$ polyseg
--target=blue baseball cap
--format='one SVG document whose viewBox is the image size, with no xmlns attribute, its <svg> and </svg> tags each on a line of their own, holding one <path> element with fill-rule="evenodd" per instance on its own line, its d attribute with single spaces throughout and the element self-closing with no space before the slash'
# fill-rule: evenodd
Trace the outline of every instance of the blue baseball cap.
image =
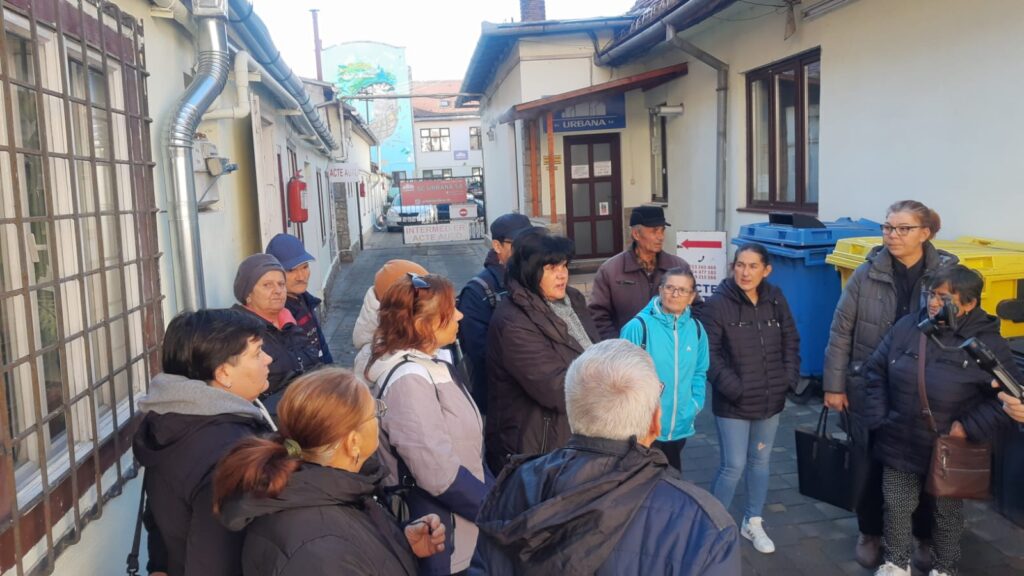
<svg viewBox="0 0 1024 576">
<path fill-rule="evenodd" d="M 280 233 L 273 237 L 267 246 L 265 252 L 277 258 L 286 271 L 291 271 L 304 263 L 314 261 L 314 257 L 306 251 L 301 240 L 288 234 Z"/>
</svg>

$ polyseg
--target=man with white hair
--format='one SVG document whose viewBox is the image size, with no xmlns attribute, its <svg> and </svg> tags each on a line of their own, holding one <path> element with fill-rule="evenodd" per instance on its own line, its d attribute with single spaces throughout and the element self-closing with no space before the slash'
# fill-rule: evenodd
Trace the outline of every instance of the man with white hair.
<svg viewBox="0 0 1024 576">
<path fill-rule="evenodd" d="M 480 535 L 470 574 L 509 575 L 513 574 L 680 575 L 731 576 L 741 574 L 738 528 L 721 504 L 707 492 L 682 480 L 660 451 L 649 448 L 660 432 L 660 383 L 649 354 L 625 340 L 614 339 L 595 344 L 573 362 L 565 378 L 567 416 L 572 435 L 566 447 L 545 455 L 514 458 L 505 468 L 477 517 Z"/>
</svg>

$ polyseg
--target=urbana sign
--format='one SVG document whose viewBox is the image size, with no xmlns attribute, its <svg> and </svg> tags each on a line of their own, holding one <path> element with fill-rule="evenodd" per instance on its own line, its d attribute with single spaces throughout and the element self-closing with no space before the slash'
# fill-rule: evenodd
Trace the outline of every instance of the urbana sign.
<svg viewBox="0 0 1024 576">
<path fill-rule="evenodd" d="M 556 112 L 553 119 L 554 132 L 622 129 L 626 127 L 625 102 L 625 94 L 618 94 L 603 98 L 576 103 Z"/>
</svg>

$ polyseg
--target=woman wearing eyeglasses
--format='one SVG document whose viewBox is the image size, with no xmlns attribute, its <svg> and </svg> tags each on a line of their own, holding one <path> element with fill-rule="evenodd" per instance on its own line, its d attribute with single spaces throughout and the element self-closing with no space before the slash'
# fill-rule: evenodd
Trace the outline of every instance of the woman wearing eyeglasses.
<svg viewBox="0 0 1024 576">
<path fill-rule="evenodd" d="M 279 433 L 271 438 L 252 438 L 241 441 L 220 461 L 214 479 L 214 509 L 228 529 L 246 532 L 241 563 L 245 576 L 308 576 L 318 574 L 389 575 L 417 574 L 416 557 L 427 557 L 445 550 L 446 527 L 436 515 L 423 516 L 403 528 L 373 497 L 387 472 L 373 456 L 377 449 L 379 421 L 387 406 L 372 397 L 367 388 L 345 369 L 327 368 L 301 377 L 290 385 L 279 404 Z"/>
<path fill-rule="evenodd" d="M 729 509 L 741 477 L 746 473 L 746 501 L 740 535 L 752 542 L 755 549 L 762 553 L 774 553 L 774 544 L 764 530 L 762 511 L 767 499 L 770 459 L 787 392 L 799 379 L 799 337 L 791 311 L 781 290 L 766 280 L 771 272 L 769 253 L 763 245 L 752 243 L 740 246 L 734 257 L 732 275 L 721 282 L 716 293 L 700 308 L 698 316 L 707 331 L 710 359 L 708 378 L 712 386 L 712 405 L 719 437 L 721 463 L 711 487 L 712 494 Z"/>
<path fill-rule="evenodd" d="M 451 283 L 441 276 L 408 274 L 392 284 L 382 296 L 379 311 L 379 325 L 375 332 L 366 377 L 377 384 L 378 396 L 387 402 L 389 409 L 381 422 L 381 458 L 392 473 L 388 481 L 410 488 L 403 497 L 412 517 L 433 513 L 439 515 L 447 530 L 446 551 L 420 561 L 420 575 L 447 575 L 467 570 L 474 553 L 478 531 L 473 522 L 492 480 L 484 467 L 482 419 L 464 383 L 460 382 L 446 354 L 438 356 L 439 350 L 455 341 L 462 314 L 455 308 L 455 293 Z"/>
<path fill-rule="evenodd" d="M 883 246 L 871 250 L 864 263 L 855 270 L 846 285 L 837 305 L 825 354 L 823 385 L 826 406 L 831 409 L 849 411 L 851 437 L 866 448 L 872 441 L 863 421 L 865 387 L 862 366 L 898 319 L 910 314 L 916 315 L 926 305 L 922 285 L 923 278 L 940 267 L 958 263 L 956 255 L 936 249 L 931 242 L 942 225 L 938 214 L 920 202 L 905 199 L 890 206 L 882 228 Z M 882 561 L 881 540 L 883 524 L 882 466 L 872 461 L 872 469 L 857 511 L 860 535 L 855 550 L 856 560 L 865 567 L 876 568 Z M 915 564 L 926 572 L 930 559 L 927 543 L 931 538 L 930 497 L 925 496 L 923 505 L 914 516 L 914 536 L 923 543 L 915 554 Z"/>
<path fill-rule="evenodd" d="M 708 339 L 700 322 L 692 318 L 690 307 L 696 295 L 694 275 L 687 269 L 673 268 L 666 271 L 660 281 L 659 292 L 642 311 L 622 328 L 621 337 L 642 347 L 650 354 L 664 388 L 661 397 L 661 434 L 652 446 L 663 451 L 672 467 L 681 470 L 681 454 L 688 438 L 695 433 L 694 422 L 697 415 L 703 408 L 706 395 L 706 379 L 709 361 Z"/>
</svg>

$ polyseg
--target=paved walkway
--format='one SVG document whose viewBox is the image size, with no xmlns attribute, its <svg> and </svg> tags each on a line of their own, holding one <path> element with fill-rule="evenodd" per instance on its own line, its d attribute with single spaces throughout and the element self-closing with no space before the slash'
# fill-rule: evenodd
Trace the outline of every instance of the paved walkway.
<svg viewBox="0 0 1024 576">
<path fill-rule="evenodd" d="M 814 428 L 820 409 L 820 402 L 806 405 L 788 404 L 781 421 L 773 455 L 769 494 L 765 515 L 767 531 L 776 543 L 777 551 L 771 555 L 758 554 L 747 541 L 743 542 L 743 575 L 816 576 L 838 574 L 867 576 L 873 573 L 860 567 L 852 558 L 857 535 L 856 517 L 847 512 L 802 496 L 798 489 L 794 429 L 799 427 Z M 393 257 L 417 261 L 430 271 L 445 275 L 459 288 L 480 269 L 487 247 L 483 241 L 445 245 L 402 246 L 400 233 L 373 233 L 366 238 L 366 248 L 353 262 L 343 265 L 340 280 L 327 298 L 330 312 L 324 329 L 336 361 L 342 365 L 350 364 L 356 352 L 351 344 L 351 333 L 365 293 L 379 267 Z M 963 556 L 960 574 L 964 576 L 997 576 L 1024 575 L 1024 531 L 993 511 L 988 503 L 969 502 L 965 505 L 966 527 L 962 542 Z M 719 464 L 718 440 L 710 410 L 705 410 L 698 418 L 696 426 L 702 432 L 689 441 L 684 453 L 684 477 L 707 490 Z M 740 522 L 745 492 L 742 481 L 730 512 Z"/>
</svg>

